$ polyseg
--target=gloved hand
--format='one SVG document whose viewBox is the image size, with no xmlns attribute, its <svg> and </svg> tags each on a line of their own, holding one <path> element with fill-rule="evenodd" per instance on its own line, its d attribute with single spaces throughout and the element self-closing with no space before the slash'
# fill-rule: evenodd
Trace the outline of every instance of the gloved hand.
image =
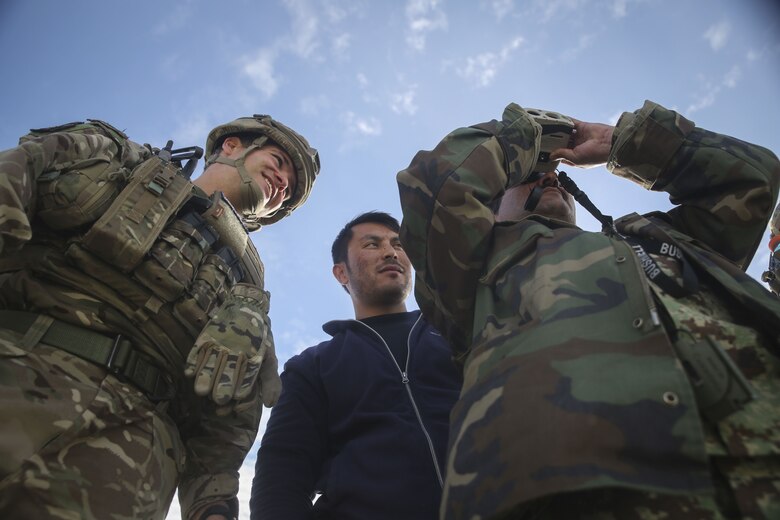
<svg viewBox="0 0 780 520">
<path fill-rule="evenodd" d="M 208 396 L 218 405 L 225 405 L 232 400 L 240 401 L 251 394 L 259 374 L 261 395 L 264 404 L 269 407 L 275 405 L 281 391 L 281 383 L 278 373 L 278 366 L 268 314 L 269 306 L 269 294 L 256 286 L 247 284 L 236 284 L 216 315 L 211 319 L 198 337 L 186 360 L 184 376 L 194 378 L 194 389 L 197 396 Z"/>
</svg>

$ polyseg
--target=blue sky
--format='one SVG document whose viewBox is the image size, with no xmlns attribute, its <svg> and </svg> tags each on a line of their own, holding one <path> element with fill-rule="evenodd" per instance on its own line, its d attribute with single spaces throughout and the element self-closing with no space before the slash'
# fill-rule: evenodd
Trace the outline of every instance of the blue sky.
<svg viewBox="0 0 780 520">
<path fill-rule="evenodd" d="M 283 0 L 216 2 L 95 1 L 5 0 L 0 4 L 0 148 L 10 148 L 27 129 L 89 118 L 106 119 L 136 140 L 160 146 L 172 138 L 177 146 L 201 145 L 212 126 L 245 114 L 268 113 L 303 133 L 321 153 L 322 171 L 309 202 L 290 217 L 255 234 L 255 241 L 267 268 L 267 286 L 272 293 L 271 314 L 280 362 L 327 337 L 320 325 L 331 319 L 352 317 L 351 301 L 331 276 L 330 243 L 343 224 L 358 213 L 378 208 L 401 218 L 394 177 L 419 149 L 430 149 L 451 129 L 499 117 L 507 102 L 558 111 L 583 120 L 614 123 L 623 110 L 635 110 L 646 98 L 678 110 L 701 126 L 780 151 L 780 9 L 770 0 L 399 0 L 395 1 Z M 568 171 L 604 213 L 615 215 L 670 207 L 666 195 L 647 192 L 601 169 Z M 763 243 L 749 271 L 758 277 L 766 265 L 768 251 Z M 251 454 L 243 470 L 242 496 L 248 493 L 255 453 Z M 579 225 L 596 230 L 596 222 L 580 208 Z M 168 517 L 178 516 L 176 503 Z M 245 499 L 241 515 L 249 515 Z"/>
</svg>

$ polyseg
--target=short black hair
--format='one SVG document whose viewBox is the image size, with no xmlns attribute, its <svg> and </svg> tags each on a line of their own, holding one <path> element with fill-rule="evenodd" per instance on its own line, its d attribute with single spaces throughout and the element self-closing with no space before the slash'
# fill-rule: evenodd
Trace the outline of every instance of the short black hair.
<svg viewBox="0 0 780 520">
<path fill-rule="evenodd" d="M 341 229 L 332 245 L 331 252 L 334 265 L 343 262 L 347 263 L 348 244 L 352 237 L 352 228 L 357 225 L 365 223 L 374 223 L 382 225 L 397 233 L 400 231 L 400 225 L 398 221 L 388 213 L 377 211 L 368 211 L 357 216 L 350 221 Z"/>
</svg>

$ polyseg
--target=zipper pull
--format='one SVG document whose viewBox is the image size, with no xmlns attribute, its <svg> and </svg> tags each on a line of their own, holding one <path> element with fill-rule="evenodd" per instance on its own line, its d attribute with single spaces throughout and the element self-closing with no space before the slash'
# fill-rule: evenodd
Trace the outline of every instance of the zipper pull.
<svg viewBox="0 0 780 520">
<path fill-rule="evenodd" d="M 409 380 L 408 376 L 406 372 L 402 372 L 402 383 L 404 384 L 408 384 L 409 382 Z"/>
</svg>

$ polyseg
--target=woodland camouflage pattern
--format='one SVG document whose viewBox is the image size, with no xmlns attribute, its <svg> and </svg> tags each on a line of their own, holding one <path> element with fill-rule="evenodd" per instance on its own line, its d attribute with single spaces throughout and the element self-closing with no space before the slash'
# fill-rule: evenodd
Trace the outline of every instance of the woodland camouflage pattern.
<svg viewBox="0 0 780 520">
<path fill-rule="evenodd" d="M 69 518 L 63 510 L 80 511 L 84 518 L 164 518 L 177 484 L 185 519 L 205 504 L 225 499 L 237 512 L 238 470 L 256 435 L 263 403 L 273 405 L 280 388 L 268 315 L 268 295 L 261 286 L 238 284 L 239 272 L 214 231 L 200 216 L 206 194 L 162 166 L 144 170 L 153 151 L 129 140 L 123 133 L 102 122 L 92 121 L 32 132 L 17 147 L 0 153 L 0 308 L 30 311 L 113 336 L 120 333 L 167 374 L 176 388 L 176 399 L 155 404 L 99 366 L 37 342 L 41 335 L 0 330 L 0 400 L 4 422 L 0 429 L 0 517 L 9 518 L 24 505 L 38 509 L 23 518 L 41 518 L 47 513 Z M 195 345 L 195 358 L 202 348 L 216 348 L 221 362 L 197 366 L 189 380 L 185 379 L 185 361 Z M 195 396 L 195 382 L 205 378 L 217 382 L 208 399 Z M 112 217 L 113 201 L 126 195 L 137 199 Z M 118 229 L 136 239 L 131 248 L 110 236 Z M 253 271 L 262 276 L 262 265 L 252 247 Z M 135 173 L 146 172 L 145 184 L 134 190 Z M 170 198 L 165 205 L 148 197 L 152 191 Z M 106 224 L 92 242 L 88 230 L 97 234 L 96 220 Z"/>
<path fill-rule="evenodd" d="M 757 463 L 773 468 L 763 479 L 774 492 L 774 505 L 760 492 L 753 499 L 777 508 L 779 438 L 764 428 L 780 425 L 778 406 L 760 399 L 717 425 L 707 425 L 707 439 L 718 434 L 718 446 L 709 447 L 691 385 L 663 325 L 649 284 L 631 247 L 623 241 L 535 214 L 517 222 L 496 222 L 490 206 L 507 189 L 527 179 L 537 153 L 539 126 L 517 105 L 509 104 L 500 120 L 452 131 L 433 151 L 421 151 L 397 177 L 404 216 L 400 237 L 416 271 L 416 298 L 427 319 L 449 339 L 456 357 L 464 363 L 464 388 L 451 416 L 450 447 L 441 517 L 446 519 L 523 518 L 522 511 L 536 500 L 566 492 L 596 492 L 609 488 L 660 496 L 686 495 L 706 509 L 713 503 L 709 461 L 720 448 L 725 466 L 739 467 L 751 448 L 763 456 Z M 624 114 L 615 130 L 608 169 L 649 189 L 668 193 L 675 208 L 667 213 L 632 214 L 616 221 L 620 233 L 674 243 L 680 247 L 706 289 L 694 309 L 709 308 L 706 298 L 719 298 L 726 313 L 711 318 L 716 327 L 748 321 L 751 347 L 742 370 L 755 386 L 778 387 L 776 367 L 780 326 L 780 302 L 744 271 L 760 242 L 780 187 L 780 164 L 770 150 L 701 129 L 680 115 L 648 101 L 640 111 Z M 710 334 L 740 363 L 740 340 L 677 313 L 671 326 Z M 720 472 L 735 490 L 749 480 L 737 470 Z M 764 374 L 770 381 L 754 380 Z"/>
</svg>

